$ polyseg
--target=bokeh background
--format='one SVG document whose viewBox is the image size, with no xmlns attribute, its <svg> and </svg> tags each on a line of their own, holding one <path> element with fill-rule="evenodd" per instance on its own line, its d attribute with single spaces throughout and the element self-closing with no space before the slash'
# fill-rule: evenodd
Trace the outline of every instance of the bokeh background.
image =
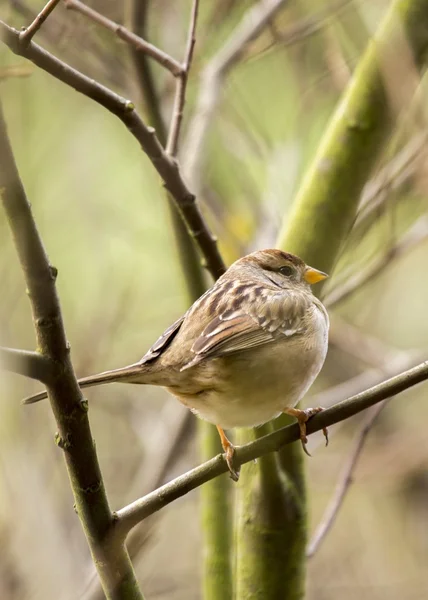
<svg viewBox="0 0 428 600">
<path fill-rule="evenodd" d="M 19 169 L 50 259 L 59 271 L 58 288 L 76 372 L 79 377 L 136 361 L 167 326 L 189 307 L 189 299 L 173 236 L 167 202 L 158 177 L 132 136 L 114 116 L 1 46 L 0 51 L 0 90 Z M 332 112 L 361 55 L 390 3 L 382 0 L 336 1 L 301 0 L 288 3 L 248 46 L 224 78 L 200 159 L 198 189 L 203 209 L 229 263 L 249 250 L 272 246 Z M 426 127 L 423 106 L 427 99 L 422 78 L 418 103 L 406 110 L 363 194 L 360 212 L 323 294 L 332 316 L 331 346 L 325 368 L 305 403 L 328 405 L 423 360 L 428 349 L 427 286 L 428 230 Z M 308 565 L 308 599 L 418 600 L 427 597 L 428 532 L 427 387 L 422 385 L 391 400 L 373 427 L 348 496 L 332 530 Z M 48 403 L 22 408 L 20 399 L 41 388 L 34 382 L 2 371 L 0 381 L 0 597 L 4 600 L 102 598 L 81 527 L 75 512 L 61 452 L 54 444 L 55 427 Z M 198 463 L 197 422 L 162 389 L 113 385 L 87 391 L 93 432 L 112 508 L 120 507 Z M 198 513 L 199 492 L 190 493 L 138 527 L 131 540 L 138 576 L 147 599 L 200 599 L 201 534 Z M 70 64 L 135 102 L 150 123 L 150 101 L 130 48 L 109 32 L 60 4 L 37 36 L 37 41 Z M 207 71 L 254 3 L 249 1 L 201 1 L 195 56 L 190 78 L 181 146 L 183 164 Z M 4 216 L 0 212 L 0 345 L 32 349 L 35 343 L 25 286 Z M 316 527 L 340 477 L 365 414 L 332 428 L 330 445 L 326 450 L 316 434 L 309 443 L 314 458 L 306 460 L 311 532 Z M 188 1 L 155 0 L 147 3 L 145 32 L 150 40 L 180 60 L 184 53 L 190 9 Z M 29 23 L 44 2 L 0 1 L 0 17 L 18 28 Z M 175 84 L 170 74 L 152 64 L 152 76 L 162 117 L 169 123 Z M 132 26 L 135 8 L 132 2 L 97 1 L 87 3 L 117 22 Z M 401 80 L 392 63 L 389 79 L 400 90 Z"/>
</svg>

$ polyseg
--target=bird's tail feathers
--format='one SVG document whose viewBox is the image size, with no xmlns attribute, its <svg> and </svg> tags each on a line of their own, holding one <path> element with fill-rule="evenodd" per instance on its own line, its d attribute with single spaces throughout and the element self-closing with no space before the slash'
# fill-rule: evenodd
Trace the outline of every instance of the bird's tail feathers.
<svg viewBox="0 0 428 600">
<path fill-rule="evenodd" d="M 145 366 L 140 363 L 137 363 L 124 367 L 104 372 L 94 375 L 82 378 L 78 380 L 79 387 L 83 388 L 100 385 L 113 382 L 146 383 L 143 381 L 138 381 L 138 377 L 141 376 Z M 46 390 L 38 393 L 30 396 L 21 401 L 23 405 L 32 404 L 47 398 L 47 393 Z"/>
</svg>

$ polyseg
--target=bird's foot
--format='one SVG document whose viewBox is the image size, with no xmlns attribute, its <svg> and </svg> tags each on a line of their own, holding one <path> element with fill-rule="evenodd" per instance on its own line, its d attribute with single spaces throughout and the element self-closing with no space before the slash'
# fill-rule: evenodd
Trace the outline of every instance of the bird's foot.
<svg viewBox="0 0 428 600">
<path fill-rule="evenodd" d="M 239 480 L 239 476 L 240 468 L 236 468 L 234 464 L 235 447 L 234 446 L 227 437 L 223 429 L 219 426 L 217 426 L 218 431 L 220 436 L 222 446 L 224 450 L 227 464 L 229 469 L 232 480 L 236 482 Z"/>
<path fill-rule="evenodd" d="M 294 408 L 288 408 L 284 410 L 284 414 L 285 413 L 296 418 L 298 422 L 300 430 L 300 438 L 304 452 L 309 456 L 311 456 L 307 448 L 306 422 L 313 416 L 323 411 L 325 409 L 321 407 L 316 407 L 314 408 L 308 408 L 303 410 Z M 329 441 L 328 434 L 328 430 L 325 426 L 322 431 L 326 440 L 326 447 Z"/>
</svg>

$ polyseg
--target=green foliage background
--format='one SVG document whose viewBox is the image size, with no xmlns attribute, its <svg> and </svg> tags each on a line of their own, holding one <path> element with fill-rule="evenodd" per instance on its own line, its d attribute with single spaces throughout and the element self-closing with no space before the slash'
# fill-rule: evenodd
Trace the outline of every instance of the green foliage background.
<svg viewBox="0 0 428 600">
<path fill-rule="evenodd" d="M 114 117 L 32 66 L 29 77 L 3 79 L 0 89 L 18 165 L 51 261 L 59 269 L 58 286 L 76 371 L 81 376 L 136 361 L 163 330 L 187 308 L 187 295 L 172 237 L 164 194 L 157 176 L 132 137 Z M 344 2 L 327 7 L 318 1 L 291 3 L 250 47 L 224 83 L 220 102 L 206 142 L 201 203 L 229 263 L 250 249 L 273 245 L 284 214 L 288 212 L 301 179 L 348 77 L 389 2 Z M 390 404 L 371 436 L 352 491 L 330 536 L 308 567 L 308 599 L 361 598 L 419 599 L 426 596 L 428 443 L 425 432 L 426 401 L 423 389 L 408 392 Z M 3 372 L 0 379 L 0 597 L 10 599 L 95 597 L 93 568 L 73 504 L 60 453 L 54 443 L 54 430 L 48 404 L 22 409 L 19 399 L 38 389 L 37 384 Z M 180 406 L 161 389 L 108 386 L 88 391 L 95 438 L 112 506 L 117 508 L 144 493 L 159 454 L 169 441 Z M 426 350 L 428 336 L 426 266 L 428 247 L 425 240 L 385 268 L 377 278 L 333 310 L 335 314 L 396 351 Z M 200 597 L 201 538 L 197 510 L 199 495 L 194 493 L 166 508 L 151 524 L 135 565 L 147 598 L 196 599 Z M 40 43 L 98 80 L 143 104 L 126 47 L 79 16 L 59 7 L 40 35 Z M 346 242 L 329 284 L 332 289 L 343 273 L 356 273 L 394 244 L 427 209 L 426 155 L 423 150 L 410 175 L 397 189 L 389 190 L 383 207 L 374 213 L 365 230 L 357 227 Z M 34 341 L 23 281 L 4 218 L 0 213 L 0 345 L 32 349 Z M 325 451 L 315 438 L 312 460 L 306 461 L 311 529 L 317 523 L 330 496 L 358 425 L 358 418 L 333 429 L 331 446 Z M 201 71 L 253 3 L 221 1 L 214 4 L 202 1 L 194 67 L 190 80 L 185 129 L 195 107 Z M 178 58 L 183 54 L 190 3 L 163 1 L 150 6 L 150 39 Z M 356 358 L 353 342 L 347 349 L 333 344 L 323 374 L 310 395 L 380 365 Z M 426 124 L 410 110 L 377 169 L 387 165 Z M 190 430 L 168 469 L 167 479 L 198 463 L 194 434 Z M 170 115 L 173 87 L 169 77 L 155 67 L 156 82 L 165 116 Z M 320 25 L 319 31 L 290 45 L 290 28 L 311 17 Z M 94 6 L 117 21 L 127 20 L 127 4 L 94 2 Z M 20 12 L 1 2 L 0 15 L 18 27 L 27 23 Z M 1 47 L 0 69 L 25 63 Z M 424 80 L 420 82 L 422 102 L 426 101 Z M 29 8 L 39 10 L 42 4 L 32 1 Z M 383 345 L 376 355 L 385 358 Z"/>
</svg>

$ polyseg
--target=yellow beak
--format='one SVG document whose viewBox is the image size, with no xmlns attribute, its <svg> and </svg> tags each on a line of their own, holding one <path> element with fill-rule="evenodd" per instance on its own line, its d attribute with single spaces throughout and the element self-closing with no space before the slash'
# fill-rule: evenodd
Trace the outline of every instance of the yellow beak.
<svg viewBox="0 0 428 600">
<path fill-rule="evenodd" d="M 304 277 L 307 282 L 312 285 L 327 278 L 328 276 L 327 274 L 323 272 L 308 266 L 305 271 Z"/>
</svg>

